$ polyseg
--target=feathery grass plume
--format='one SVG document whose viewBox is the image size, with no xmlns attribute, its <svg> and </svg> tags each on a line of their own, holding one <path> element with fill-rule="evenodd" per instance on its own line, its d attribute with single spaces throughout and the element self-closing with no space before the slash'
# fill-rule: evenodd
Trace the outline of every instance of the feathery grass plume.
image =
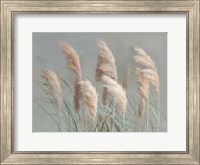
<svg viewBox="0 0 200 165">
<path fill-rule="evenodd" d="M 79 57 L 77 53 L 74 49 L 69 43 L 61 42 L 60 41 L 60 46 L 62 49 L 63 54 L 65 54 L 67 56 L 68 60 L 68 67 L 72 69 L 80 79 L 82 75 L 80 62 Z"/>
<path fill-rule="evenodd" d="M 98 40 L 97 43 L 97 45 L 99 49 L 99 53 L 97 66 L 96 71 L 96 80 L 99 81 L 101 80 L 101 76 L 103 75 L 106 75 L 115 80 L 117 80 L 117 69 L 115 63 L 115 59 L 111 51 L 108 47 L 106 43 L 104 41 L 100 40 Z"/>
<path fill-rule="evenodd" d="M 142 69 L 138 68 L 136 68 L 135 73 L 137 79 L 137 83 L 139 84 L 138 90 L 140 94 L 141 97 L 140 100 L 138 114 L 140 118 L 142 118 L 145 112 L 146 108 L 146 102 L 147 102 L 146 100 L 148 99 L 150 91 L 149 88 L 149 80 L 144 77 L 144 75 L 142 71 Z"/>
<path fill-rule="evenodd" d="M 99 49 L 99 53 L 97 65 L 96 70 L 96 79 L 97 81 L 101 81 L 101 79 L 102 75 L 106 75 L 115 80 L 117 80 L 117 69 L 115 63 L 115 59 L 111 51 L 108 47 L 106 43 L 104 42 L 105 41 L 99 40 L 97 41 L 97 45 Z M 106 87 L 105 89 L 104 87 L 102 96 L 103 104 L 104 105 L 106 105 L 106 101 L 108 96 L 108 93 Z"/>
<path fill-rule="evenodd" d="M 146 78 L 146 76 L 144 76 L 143 71 L 142 69 L 136 67 L 135 71 L 136 79 L 137 77 L 137 82 L 139 85 L 138 89 L 141 95 L 147 99 L 148 99 L 150 91 L 149 88 L 149 79 Z"/>
<path fill-rule="evenodd" d="M 82 75 L 80 62 L 79 57 L 77 53 L 72 46 L 68 43 L 64 42 L 60 42 L 60 46 L 62 49 L 63 54 L 65 54 L 67 56 L 68 60 L 68 67 L 72 69 L 76 74 L 77 77 L 76 78 L 74 84 L 74 108 L 76 112 L 78 112 L 80 108 L 80 98 L 81 100 L 80 93 L 80 88 L 78 83 L 82 80 L 81 79 Z"/>
<path fill-rule="evenodd" d="M 136 56 L 135 54 L 134 59 L 136 63 L 144 66 L 148 68 L 155 69 L 155 64 L 148 54 L 142 49 L 137 47 L 134 47 L 134 48 L 136 52 Z"/>
<path fill-rule="evenodd" d="M 157 71 L 152 69 L 142 69 L 143 76 L 147 79 L 148 79 L 151 84 L 155 87 L 155 91 L 158 93 L 159 93 L 159 79 Z"/>
<path fill-rule="evenodd" d="M 150 57 L 143 49 L 135 47 L 136 54 L 134 58 L 136 64 L 142 65 L 143 67 L 142 69 L 136 68 L 136 72 L 137 80 L 140 85 L 139 88 L 138 88 L 141 95 L 140 103 L 139 108 L 139 117 L 142 118 L 144 114 L 144 109 L 147 109 L 147 130 L 148 132 L 149 118 L 149 85 L 150 83 L 154 86 L 159 98 L 159 79 L 157 71 L 157 69 L 154 62 Z M 146 103 L 145 101 L 143 97 L 147 98 L 146 99 Z M 147 106 L 147 108 L 143 105 L 146 104 Z"/>
<path fill-rule="evenodd" d="M 48 88 L 50 91 L 50 93 L 53 98 L 53 100 L 55 104 L 58 111 L 58 113 L 61 109 L 63 102 L 62 87 L 61 89 L 60 81 L 56 73 L 53 71 L 49 69 L 43 69 L 42 71 L 42 75 L 41 75 L 46 81 L 46 85 L 47 83 Z"/>
<path fill-rule="evenodd" d="M 103 83 L 104 83 L 106 88 L 107 88 L 108 93 L 113 97 L 116 102 L 121 113 L 124 114 L 126 109 L 127 103 L 127 99 L 125 90 L 122 88 L 123 87 L 116 82 L 118 81 L 113 80 L 113 79 L 106 75 L 103 75 L 102 78 Z"/>
<path fill-rule="evenodd" d="M 98 95 L 95 88 L 94 88 L 89 80 L 84 80 L 86 81 L 81 81 L 79 82 L 82 99 L 83 97 L 85 100 L 85 102 L 89 110 L 91 118 L 94 120 L 95 120 L 96 115 L 97 111 Z"/>
<path fill-rule="evenodd" d="M 135 54 L 134 59 L 136 63 L 142 65 L 146 67 L 145 69 L 142 69 L 143 74 L 146 79 L 148 79 L 150 83 L 154 86 L 157 93 L 159 93 L 159 77 L 157 71 L 157 67 L 156 69 L 155 64 L 148 54 L 142 49 L 137 47 L 135 47 L 136 55 Z"/>
</svg>

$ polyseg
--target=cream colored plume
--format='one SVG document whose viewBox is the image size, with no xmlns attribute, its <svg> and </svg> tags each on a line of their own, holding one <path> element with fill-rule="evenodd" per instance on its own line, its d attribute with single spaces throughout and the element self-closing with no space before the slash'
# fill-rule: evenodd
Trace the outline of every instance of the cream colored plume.
<svg viewBox="0 0 200 165">
<path fill-rule="evenodd" d="M 149 86 L 149 80 L 144 77 L 144 75 L 142 71 L 142 69 L 138 68 L 136 68 L 135 72 L 137 80 L 137 82 L 139 85 L 138 90 L 140 94 L 140 100 L 138 114 L 140 118 L 142 118 L 146 110 L 147 99 L 148 101 L 150 91 Z"/>
<path fill-rule="evenodd" d="M 146 109 L 146 105 L 147 101 L 146 100 L 148 99 L 150 91 L 148 90 L 150 90 L 149 87 L 149 80 L 145 78 L 143 72 L 142 74 L 142 69 L 138 68 L 136 68 L 135 73 L 136 74 L 137 82 L 139 85 L 138 90 L 140 94 L 140 100 L 138 114 L 140 118 L 142 118 L 144 114 Z"/>
<path fill-rule="evenodd" d="M 100 40 L 98 40 L 97 43 L 97 45 L 99 49 L 99 54 L 97 66 L 96 71 L 96 79 L 97 81 L 101 80 L 101 76 L 104 75 L 106 75 L 115 80 L 117 80 L 117 69 L 115 63 L 115 59 L 111 51 L 108 47 L 106 43 L 104 41 Z"/>
<path fill-rule="evenodd" d="M 62 49 L 63 54 L 65 54 L 67 56 L 68 60 L 68 67 L 72 69 L 77 75 L 80 78 L 82 75 L 81 71 L 81 67 L 78 54 L 77 53 L 74 49 L 70 44 L 64 42 L 60 42 L 60 45 Z"/>
<path fill-rule="evenodd" d="M 141 68 L 142 76 L 143 74 L 143 79 L 145 79 L 149 80 L 150 83 L 154 86 L 157 93 L 159 93 L 159 77 L 157 71 L 157 67 L 156 69 L 155 64 L 148 54 L 146 54 L 146 53 L 143 49 L 135 47 L 136 55 L 134 57 L 135 62 L 140 65 L 142 65 L 146 68 L 142 69 Z"/>
<path fill-rule="evenodd" d="M 54 100 L 53 100 L 55 103 L 57 110 L 60 111 L 63 103 L 63 99 L 62 90 L 60 83 L 60 81 L 56 73 L 53 71 L 49 69 L 43 69 L 42 73 L 42 77 L 46 80 L 47 85 L 50 91 L 50 93 Z"/>
<path fill-rule="evenodd" d="M 142 71 L 142 69 L 138 68 L 136 68 L 135 72 L 137 80 L 137 81 L 139 85 L 138 89 L 140 94 L 147 99 L 148 99 L 149 95 L 149 81 L 144 75 Z"/>
<path fill-rule="evenodd" d="M 139 85 L 138 90 L 141 96 L 140 101 L 138 115 L 139 113 L 139 117 L 143 117 L 146 107 L 148 99 L 149 101 L 150 87 L 150 83 L 154 86 L 157 93 L 159 93 L 159 79 L 157 71 L 157 69 L 155 66 L 155 64 L 148 54 L 142 49 L 140 48 L 135 48 L 136 54 L 134 57 L 135 63 L 143 66 L 143 68 L 136 68 L 135 72 L 137 79 L 137 81 Z"/>
<path fill-rule="evenodd" d="M 104 41 L 100 40 L 98 40 L 97 43 L 97 45 L 99 49 L 99 53 L 97 65 L 96 72 L 96 79 L 97 81 L 101 81 L 102 75 L 106 75 L 115 80 L 117 80 L 117 69 L 115 63 L 115 59 L 111 51 L 108 47 L 106 43 Z M 108 93 L 106 88 L 104 88 L 102 97 L 103 105 L 106 105 L 106 101 L 108 96 Z"/>
<path fill-rule="evenodd" d="M 102 77 L 103 84 L 104 83 L 106 88 L 107 88 L 108 93 L 111 94 L 111 95 L 114 99 L 118 106 L 118 107 L 122 114 L 123 113 L 124 113 L 126 109 L 127 103 L 127 99 L 125 90 L 122 87 L 122 86 L 117 83 L 118 82 L 114 80 L 108 76 L 104 75 Z"/>
<path fill-rule="evenodd" d="M 159 79 L 158 75 L 156 71 L 152 69 L 142 69 L 142 73 L 144 77 L 148 80 L 150 81 L 148 82 L 152 82 L 151 83 L 155 88 L 156 92 L 159 93 Z"/>
<path fill-rule="evenodd" d="M 91 118 L 94 120 L 95 120 L 96 115 L 97 111 L 98 95 L 95 88 L 94 88 L 89 80 L 84 80 L 86 81 L 81 81 L 79 82 L 80 86 L 80 89 L 82 98 L 86 99 L 85 100 L 85 102 L 89 110 Z"/>
<path fill-rule="evenodd" d="M 149 68 L 155 69 L 155 64 L 152 60 L 148 54 L 146 54 L 146 53 L 143 49 L 136 47 L 134 48 L 136 52 L 136 55 L 134 57 L 135 62 L 138 64 L 143 65 Z"/>
</svg>

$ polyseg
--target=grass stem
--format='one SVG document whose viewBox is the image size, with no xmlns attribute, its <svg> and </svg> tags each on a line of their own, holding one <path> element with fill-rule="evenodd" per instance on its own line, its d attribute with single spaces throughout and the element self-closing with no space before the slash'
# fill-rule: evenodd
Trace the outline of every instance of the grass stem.
<svg viewBox="0 0 200 165">
<path fill-rule="evenodd" d="M 149 115 L 150 117 L 149 112 L 149 97 L 147 100 L 147 133 L 149 130 L 148 131 L 149 128 Z"/>
</svg>

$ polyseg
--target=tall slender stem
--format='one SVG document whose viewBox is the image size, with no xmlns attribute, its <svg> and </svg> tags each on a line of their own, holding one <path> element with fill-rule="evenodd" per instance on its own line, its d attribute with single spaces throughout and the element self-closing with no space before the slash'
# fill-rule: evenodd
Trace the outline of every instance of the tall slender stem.
<svg viewBox="0 0 200 165">
<path fill-rule="evenodd" d="M 149 121 L 149 98 L 147 98 L 147 131 L 148 133 Z"/>
<path fill-rule="evenodd" d="M 114 121 L 113 121 L 115 117 L 115 103 L 114 101 L 112 113 L 111 124 L 111 131 L 113 131 L 114 125 Z"/>
<path fill-rule="evenodd" d="M 84 132 L 86 129 L 86 118 L 85 111 L 84 107 L 82 111 L 83 113 L 83 122 Z"/>
<path fill-rule="evenodd" d="M 142 131 L 142 118 L 139 118 L 139 129 L 141 133 Z"/>
<path fill-rule="evenodd" d="M 158 133 L 160 129 L 160 96 L 158 92 L 158 100 L 157 104 L 158 116 Z"/>
<path fill-rule="evenodd" d="M 93 122 L 92 123 L 91 131 L 92 133 L 95 128 L 95 121 L 97 119 L 95 119 L 91 121 Z"/>
<path fill-rule="evenodd" d="M 124 121 L 125 111 L 122 115 L 122 127 L 124 133 Z"/>
</svg>

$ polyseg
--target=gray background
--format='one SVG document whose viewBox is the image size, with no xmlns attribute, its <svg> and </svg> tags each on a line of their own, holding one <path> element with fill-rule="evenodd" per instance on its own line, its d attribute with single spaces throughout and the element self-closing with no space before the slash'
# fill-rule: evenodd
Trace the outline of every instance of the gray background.
<svg viewBox="0 0 200 165">
<path fill-rule="evenodd" d="M 100 39 L 104 40 L 112 51 L 115 57 L 116 61 L 119 83 L 123 83 L 124 75 L 125 74 L 127 65 L 130 64 L 133 71 L 135 66 L 133 62 L 134 52 L 132 48 L 133 45 L 143 48 L 151 57 L 155 62 L 158 72 L 160 80 L 160 105 L 162 110 L 162 114 L 167 120 L 167 33 L 33 33 L 32 36 L 33 80 L 33 98 L 45 97 L 44 93 L 41 90 L 38 85 L 41 81 L 41 71 L 44 67 L 38 59 L 37 56 L 43 61 L 45 67 L 49 68 L 53 70 L 61 77 L 65 78 L 73 86 L 74 73 L 67 69 L 67 62 L 66 58 L 62 53 L 58 45 L 58 41 L 65 41 L 71 44 L 79 54 L 83 76 L 83 80 L 88 77 L 91 81 L 93 85 L 99 87 L 95 80 L 95 73 L 96 65 L 97 61 L 98 51 L 96 44 L 96 40 Z M 33 102 L 32 109 L 33 116 L 32 127 L 34 132 L 53 132 L 57 130 L 57 128 L 53 121 L 49 117 L 38 105 Z M 129 82 L 128 91 L 132 91 L 136 90 L 136 86 L 133 74 L 130 74 Z M 52 109 L 52 107 L 45 103 L 45 107 L 48 109 Z M 163 128 L 161 128 L 162 131 L 167 131 Z"/>
</svg>

